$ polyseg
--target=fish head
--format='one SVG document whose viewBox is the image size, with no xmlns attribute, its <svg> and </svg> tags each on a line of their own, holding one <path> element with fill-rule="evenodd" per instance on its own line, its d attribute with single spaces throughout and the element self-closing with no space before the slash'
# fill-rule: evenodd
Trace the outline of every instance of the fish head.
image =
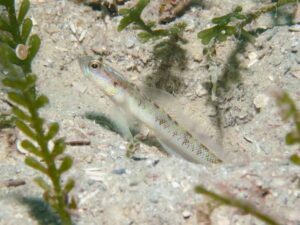
<svg viewBox="0 0 300 225">
<path fill-rule="evenodd" d="M 119 103 L 120 103 L 124 100 L 123 97 L 128 87 L 128 81 L 121 74 L 105 63 L 104 63 L 102 59 L 96 59 L 89 56 L 79 58 L 79 64 L 84 75 L 90 79 L 94 83 L 108 96 Z"/>
</svg>

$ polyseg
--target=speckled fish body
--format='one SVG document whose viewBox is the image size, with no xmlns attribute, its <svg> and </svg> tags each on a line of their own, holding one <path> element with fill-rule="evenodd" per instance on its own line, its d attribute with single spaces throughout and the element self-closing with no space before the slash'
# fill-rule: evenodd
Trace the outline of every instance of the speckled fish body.
<svg viewBox="0 0 300 225">
<path fill-rule="evenodd" d="M 152 131 L 158 139 L 164 148 L 168 153 L 180 156 L 191 162 L 204 164 L 217 163 L 222 161 L 209 149 L 205 145 L 201 143 L 189 132 L 181 126 L 167 113 L 155 103 L 143 94 L 138 88 L 138 87 L 129 82 L 126 78 L 104 62 L 88 57 L 84 57 L 79 60 L 82 69 L 85 75 L 89 77 L 106 95 L 110 97 L 112 101 L 126 113 L 142 123 Z"/>
</svg>

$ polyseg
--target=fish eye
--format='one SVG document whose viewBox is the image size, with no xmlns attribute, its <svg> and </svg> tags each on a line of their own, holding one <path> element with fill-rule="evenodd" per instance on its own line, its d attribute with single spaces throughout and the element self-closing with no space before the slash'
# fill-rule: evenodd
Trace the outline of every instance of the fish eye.
<svg viewBox="0 0 300 225">
<path fill-rule="evenodd" d="M 91 63 L 90 61 L 89 67 L 93 69 L 96 69 L 100 67 L 100 62 L 98 61 L 92 61 Z"/>
</svg>

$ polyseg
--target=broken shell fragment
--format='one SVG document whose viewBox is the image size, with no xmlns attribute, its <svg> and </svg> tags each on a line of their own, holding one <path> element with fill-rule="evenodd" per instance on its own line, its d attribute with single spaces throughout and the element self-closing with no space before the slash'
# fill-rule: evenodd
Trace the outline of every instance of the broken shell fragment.
<svg viewBox="0 0 300 225">
<path fill-rule="evenodd" d="M 28 57 L 28 47 L 26 45 L 22 44 L 18 44 L 15 50 L 16 55 L 19 59 L 24 60 Z"/>
</svg>

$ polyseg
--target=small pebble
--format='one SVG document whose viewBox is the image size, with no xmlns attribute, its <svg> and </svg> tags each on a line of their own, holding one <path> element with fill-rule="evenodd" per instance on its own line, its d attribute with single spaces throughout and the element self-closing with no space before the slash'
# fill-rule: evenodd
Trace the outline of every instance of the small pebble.
<svg viewBox="0 0 300 225">
<path fill-rule="evenodd" d="M 204 58 L 203 53 L 200 51 L 194 51 L 190 54 L 192 54 L 192 57 L 195 62 L 202 62 Z"/>
<path fill-rule="evenodd" d="M 107 55 L 109 53 L 106 47 L 103 46 L 99 44 L 97 44 L 93 46 L 92 45 L 91 49 L 93 52 L 101 55 Z"/>
<path fill-rule="evenodd" d="M 60 31 L 58 27 L 57 26 L 53 24 L 49 24 L 46 28 L 46 32 L 51 35 L 55 33 L 58 33 Z"/>
<path fill-rule="evenodd" d="M 86 162 L 90 164 L 91 163 L 93 162 L 94 157 L 93 156 L 89 156 L 85 159 L 86 161 Z"/>
<path fill-rule="evenodd" d="M 157 193 L 154 193 L 150 194 L 149 198 L 150 202 L 157 204 L 159 201 L 160 197 Z"/>
<path fill-rule="evenodd" d="M 201 85 L 198 85 L 198 86 L 195 91 L 197 96 L 200 97 L 204 96 L 204 95 L 208 94 L 207 90 Z"/>
<path fill-rule="evenodd" d="M 174 181 L 173 180 L 172 185 L 174 188 L 179 188 L 180 186 L 180 184 Z"/>
<path fill-rule="evenodd" d="M 193 96 L 193 93 L 189 92 L 188 92 L 184 95 L 187 97 L 189 97 Z"/>
<path fill-rule="evenodd" d="M 135 40 L 134 42 L 133 38 L 129 38 L 129 40 L 128 38 L 125 44 L 127 48 L 133 48 L 135 44 Z"/>
<path fill-rule="evenodd" d="M 124 145 L 121 145 L 120 144 L 119 149 L 124 151 L 128 148 Z"/>
<path fill-rule="evenodd" d="M 53 68 L 54 64 L 54 62 L 50 59 L 46 59 L 44 63 L 42 64 L 46 67 L 48 67 Z"/>
<path fill-rule="evenodd" d="M 111 172 L 114 174 L 115 174 L 119 175 L 126 174 L 126 169 L 124 168 L 119 168 L 121 169 L 116 169 Z"/>
<path fill-rule="evenodd" d="M 72 34 L 76 34 L 76 28 L 73 22 L 70 22 L 69 26 L 71 31 L 74 33 Z"/>
<path fill-rule="evenodd" d="M 126 67 L 127 72 L 128 71 L 132 70 L 136 70 L 137 68 L 136 64 L 133 62 L 129 63 L 128 63 Z"/>
<path fill-rule="evenodd" d="M 255 52 L 251 52 L 250 54 L 249 52 L 248 58 L 251 60 L 253 60 L 257 58 L 257 54 Z"/>
<path fill-rule="evenodd" d="M 249 60 L 249 62 L 247 66 L 248 68 L 255 64 L 258 60 L 258 57 L 256 53 L 255 52 L 251 52 L 248 56 Z"/>
<path fill-rule="evenodd" d="M 256 109 L 260 109 L 265 107 L 268 104 L 269 98 L 267 95 L 263 94 L 258 94 L 254 99 L 254 101 L 253 102 L 256 108 Z"/>
<path fill-rule="evenodd" d="M 83 41 L 86 35 L 87 31 L 88 30 L 83 30 L 82 33 L 81 33 L 79 38 L 78 41 L 81 42 Z"/>
<path fill-rule="evenodd" d="M 96 183 L 96 181 L 94 180 L 89 180 L 88 179 L 87 184 L 90 186 Z"/>
<path fill-rule="evenodd" d="M 182 215 L 184 219 L 187 219 L 191 217 L 191 212 L 190 212 L 186 210 L 184 211 L 183 211 Z"/>
</svg>

